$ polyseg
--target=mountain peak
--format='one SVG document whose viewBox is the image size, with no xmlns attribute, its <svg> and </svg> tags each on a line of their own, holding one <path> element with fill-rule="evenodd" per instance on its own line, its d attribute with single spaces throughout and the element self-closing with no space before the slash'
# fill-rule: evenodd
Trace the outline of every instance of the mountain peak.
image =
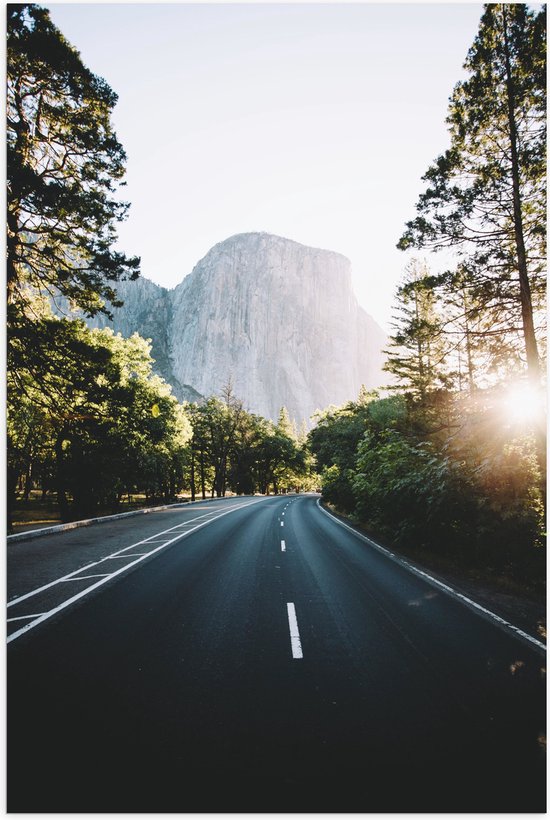
<svg viewBox="0 0 550 820">
<path fill-rule="evenodd" d="M 285 248 L 305 251 L 309 254 L 315 253 L 322 254 L 327 254 L 339 257 L 346 262 L 349 267 L 351 267 L 350 261 L 343 255 L 335 251 L 306 245 L 295 240 L 267 232 L 260 231 L 258 232 L 246 232 L 234 234 L 219 242 L 210 249 L 203 259 L 211 253 L 221 251 L 233 247 L 241 247 L 264 246 L 265 248 L 274 247 Z"/>
<path fill-rule="evenodd" d="M 311 247 L 267 232 L 252 232 L 233 235 L 212 247 L 177 287 L 168 291 L 143 280 L 123 283 L 119 290 L 125 305 L 114 312 L 114 327 L 127 335 L 134 331 L 152 339 L 152 353 L 159 371 L 172 385 L 178 398 L 190 400 L 218 394 L 231 377 L 235 392 L 248 410 L 276 420 L 282 405 L 298 423 L 331 404 L 342 404 L 357 397 L 362 384 L 373 389 L 386 381 L 381 369 L 386 335 L 358 304 L 352 288 L 349 259 L 338 253 Z"/>
</svg>

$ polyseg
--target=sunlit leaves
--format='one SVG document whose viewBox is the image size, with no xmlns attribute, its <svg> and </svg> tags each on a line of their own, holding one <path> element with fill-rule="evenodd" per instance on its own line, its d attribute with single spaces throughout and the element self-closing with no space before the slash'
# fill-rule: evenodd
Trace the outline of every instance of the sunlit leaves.
<svg viewBox="0 0 550 820">
<path fill-rule="evenodd" d="M 55 465 L 54 481 L 59 498 L 72 498 L 73 515 L 91 513 L 99 503 L 114 504 L 122 492 L 142 490 L 153 496 L 174 496 L 176 483 L 180 486 L 185 447 L 191 434 L 189 423 L 182 407 L 171 394 L 171 387 L 152 372 L 150 344 L 135 334 L 128 340 L 108 329 L 90 331 L 82 321 L 60 319 L 44 316 L 31 324 L 24 322 L 15 323 L 12 329 L 12 341 L 8 353 L 8 400 L 9 440 L 8 463 L 12 473 L 20 473 L 31 462 L 38 471 L 41 464 L 53 461 Z"/>
</svg>

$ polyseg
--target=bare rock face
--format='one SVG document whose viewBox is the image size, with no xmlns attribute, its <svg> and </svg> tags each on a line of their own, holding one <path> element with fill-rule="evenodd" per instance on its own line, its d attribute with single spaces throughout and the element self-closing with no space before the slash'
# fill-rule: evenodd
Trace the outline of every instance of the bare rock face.
<svg viewBox="0 0 550 820">
<path fill-rule="evenodd" d="M 171 362 L 177 382 L 189 384 L 204 396 L 218 392 L 231 376 L 236 395 L 243 399 L 251 411 L 276 419 L 283 404 L 292 418 L 309 419 L 315 410 L 356 398 L 362 383 L 372 387 L 380 383 L 380 349 L 384 335 L 358 306 L 351 287 L 350 262 L 339 253 L 311 248 L 270 234 L 239 234 L 214 246 L 172 294 Z"/>
<path fill-rule="evenodd" d="M 164 288 L 143 277 L 133 281 L 122 281 L 116 285 L 117 294 L 124 304 L 120 309 L 112 308 L 113 322 L 102 314 L 85 321 L 89 326 L 102 328 L 109 325 L 125 337 L 129 337 L 135 332 L 152 342 L 152 354 L 155 360 L 155 371 L 170 383 L 173 376 L 171 369 L 169 335 L 172 320 L 170 292 Z"/>
<path fill-rule="evenodd" d="M 297 422 L 307 421 L 316 410 L 357 398 L 362 383 L 368 388 L 384 384 L 382 349 L 386 343 L 385 333 L 357 303 L 351 286 L 350 263 L 344 256 L 330 251 L 311 248 L 283 238 L 263 233 L 238 234 L 214 246 L 180 285 L 170 292 L 142 278 L 118 288 L 125 307 L 115 310 L 113 326 L 127 336 L 136 331 L 152 341 L 158 371 L 173 385 L 176 396 L 190 400 L 217 394 L 231 378 L 235 394 L 242 399 L 248 410 L 276 420 L 282 405 Z"/>
</svg>

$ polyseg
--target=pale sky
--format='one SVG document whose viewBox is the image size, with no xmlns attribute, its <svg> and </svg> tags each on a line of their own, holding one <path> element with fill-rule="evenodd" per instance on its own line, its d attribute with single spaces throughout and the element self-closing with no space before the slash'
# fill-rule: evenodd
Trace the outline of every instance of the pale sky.
<svg viewBox="0 0 550 820">
<path fill-rule="evenodd" d="M 395 248 L 406 221 L 413 217 L 423 174 L 434 159 L 449 146 L 445 118 L 452 88 L 463 76 L 462 65 L 476 34 L 483 8 L 479 3 L 251 3 L 85 4 L 44 2 L 54 21 L 93 72 L 103 77 L 120 97 L 113 116 L 116 133 L 128 156 L 125 196 L 132 204 L 128 220 L 119 227 L 120 246 L 126 253 L 142 257 L 142 275 L 166 287 L 175 287 L 213 245 L 239 232 L 264 231 L 344 254 L 351 260 L 355 292 L 361 305 L 385 328 L 389 328 L 394 293 L 409 257 Z"/>
</svg>

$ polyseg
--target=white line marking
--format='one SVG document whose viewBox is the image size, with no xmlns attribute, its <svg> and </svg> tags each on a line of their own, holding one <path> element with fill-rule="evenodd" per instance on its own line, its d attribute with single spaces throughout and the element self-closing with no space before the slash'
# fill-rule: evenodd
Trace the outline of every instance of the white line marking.
<svg viewBox="0 0 550 820">
<path fill-rule="evenodd" d="M 36 614 L 20 616 L 7 619 L 7 623 L 13 622 L 14 621 L 23 620 L 27 619 L 40 617 L 40 616 L 45 613 L 36 613 Z"/>
<path fill-rule="evenodd" d="M 64 578 L 61 582 L 65 583 L 73 581 L 77 581 L 84 580 L 91 578 L 100 577 L 105 577 L 111 574 L 109 573 L 105 573 L 101 574 L 97 574 L 82 576 L 75 576 L 68 578 Z"/>
<path fill-rule="evenodd" d="M 144 560 L 144 558 L 150 556 L 169 545 L 188 536 L 194 532 L 208 525 L 213 521 L 232 513 L 247 506 L 265 501 L 267 497 L 241 504 L 219 514 L 207 521 L 197 525 L 192 529 L 184 533 L 179 533 L 171 540 L 159 546 L 132 562 L 114 571 L 49 611 L 41 615 L 35 620 L 10 635 L 7 639 L 8 643 L 16 639 L 41 623 L 69 606 L 73 603 L 127 570 Z M 11 601 L 8 605 L 12 605 L 31 596 L 42 590 L 50 587 L 64 579 L 59 579 L 41 588 Z M 73 575 L 90 567 L 85 567 L 67 576 Z M 93 566 L 101 562 L 96 562 L 88 566 Z"/>
<path fill-rule="evenodd" d="M 66 575 L 14 599 L 7 603 L 7 607 L 12 606 L 45 590 L 79 573 L 93 568 L 107 560 L 131 549 L 142 545 L 146 543 L 147 539 L 144 539 L 121 549 L 110 555 L 93 562 Z M 176 526 L 160 532 L 149 538 L 154 538 L 175 531 L 181 525 Z M 210 512 L 192 519 L 188 523 L 192 523 L 213 514 Z M 242 504 L 227 511 L 227 513 L 248 505 Z M 137 555 L 147 555 L 152 554 L 152 551 L 148 553 L 140 553 Z M 246 502 L 250 504 L 257 502 Z"/>
<path fill-rule="evenodd" d="M 303 658 L 303 655 L 297 621 L 294 603 L 287 603 L 287 609 L 292 651 L 292 656 L 296 659 Z"/>
<path fill-rule="evenodd" d="M 286 545 L 284 540 L 281 540 L 281 551 L 284 552 L 286 551 Z"/>
<path fill-rule="evenodd" d="M 481 612 L 500 625 L 514 632 L 517 636 L 526 640 L 546 652 L 546 645 L 486 608 L 425 572 L 415 567 L 405 560 L 396 555 L 341 521 L 322 507 L 318 498 L 316 504 L 321 511 L 352 533 L 357 537 L 382 553 L 398 564 L 405 567 L 414 574 L 423 578 L 432 585 L 445 591 L 454 598 L 459 600 L 475 611 Z"/>
<path fill-rule="evenodd" d="M 280 523 L 281 528 L 282 527 L 284 526 L 284 522 L 282 520 Z"/>
</svg>

